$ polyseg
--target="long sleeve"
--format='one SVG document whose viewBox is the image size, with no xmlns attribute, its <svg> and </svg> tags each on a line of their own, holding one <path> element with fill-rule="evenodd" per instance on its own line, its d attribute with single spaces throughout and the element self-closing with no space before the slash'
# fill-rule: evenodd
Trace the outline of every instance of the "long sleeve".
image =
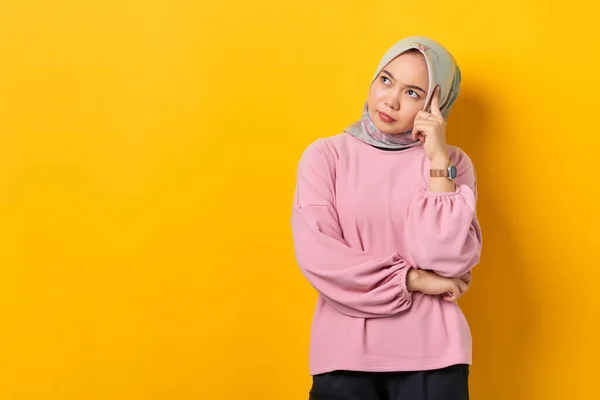
<svg viewBox="0 0 600 400">
<path fill-rule="evenodd" d="M 474 169 L 471 161 L 465 153 L 457 149 L 454 159 L 459 174 L 456 180 L 457 191 L 450 193 L 434 193 L 422 188 L 416 193 L 409 209 L 406 228 L 406 237 L 409 251 L 416 265 L 423 269 L 431 270 L 444 277 L 458 277 L 471 270 L 479 261 L 481 252 L 482 238 L 480 226 L 476 214 L 476 179 Z"/>
<path fill-rule="evenodd" d="M 335 155 L 320 140 L 307 147 L 299 163 L 292 215 L 292 229 L 296 259 L 303 274 L 329 305 L 341 313 L 352 317 L 369 318 L 389 316 L 403 311 L 411 306 L 412 297 L 406 286 L 406 275 L 411 266 L 396 253 L 381 257 L 350 247 L 344 239 L 340 226 L 335 206 Z"/>
</svg>

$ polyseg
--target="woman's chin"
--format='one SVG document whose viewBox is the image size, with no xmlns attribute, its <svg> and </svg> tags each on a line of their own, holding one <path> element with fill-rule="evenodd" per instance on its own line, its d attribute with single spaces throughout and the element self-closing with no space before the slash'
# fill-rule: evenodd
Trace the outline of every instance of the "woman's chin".
<svg viewBox="0 0 600 400">
<path fill-rule="evenodd" d="M 396 135 L 402 133 L 406 131 L 399 128 L 395 128 L 392 126 L 387 125 L 375 124 L 376 128 L 380 131 L 386 134 L 391 135 Z"/>
</svg>

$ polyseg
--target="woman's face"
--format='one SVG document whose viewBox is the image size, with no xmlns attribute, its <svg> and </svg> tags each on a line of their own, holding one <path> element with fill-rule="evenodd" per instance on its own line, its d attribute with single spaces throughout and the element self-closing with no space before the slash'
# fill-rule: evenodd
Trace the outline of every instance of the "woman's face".
<svg viewBox="0 0 600 400">
<path fill-rule="evenodd" d="M 370 88 L 367 102 L 369 115 L 377 128 L 382 132 L 389 134 L 397 134 L 411 130 L 417 113 L 424 109 L 429 82 L 427 65 L 424 57 L 419 51 L 410 51 L 402 54 L 385 66 L 374 81 Z"/>
</svg>

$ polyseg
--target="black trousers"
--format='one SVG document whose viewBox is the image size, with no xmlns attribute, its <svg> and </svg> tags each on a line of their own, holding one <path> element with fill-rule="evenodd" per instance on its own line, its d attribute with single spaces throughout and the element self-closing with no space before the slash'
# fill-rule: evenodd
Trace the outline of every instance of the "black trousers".
<svg viewBox="0 0 600 400">
<path fill-rule="evenodd" d="M 468 387 L 469 365 L 461 364 L 441 369 L 411 372 L 369 372 L 337 371 L 313 376 L 313 383 L 310 393 L 310 400 L 469 400 Z"/>
</svg>

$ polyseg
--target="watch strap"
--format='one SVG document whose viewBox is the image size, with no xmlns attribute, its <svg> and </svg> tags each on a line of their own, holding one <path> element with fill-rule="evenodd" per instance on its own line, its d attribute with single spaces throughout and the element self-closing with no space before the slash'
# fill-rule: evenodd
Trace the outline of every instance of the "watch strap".
<svg viewBox="0 0 600 400">
<path fill-rule="evenodd" d="M 430 169 L 430 177 L 447 177 L 449 176 L 449 172 L 448 169 Z"/>
<path fill-rule="evenodd" d="M 456 179 L 457 175 L 457 169 L 455 165 L 454 164 L 450 164 L 446 169 L 430 169 L 430 177 L 445 177 L 451 180 L 452 180 Z"/>
</svg>

